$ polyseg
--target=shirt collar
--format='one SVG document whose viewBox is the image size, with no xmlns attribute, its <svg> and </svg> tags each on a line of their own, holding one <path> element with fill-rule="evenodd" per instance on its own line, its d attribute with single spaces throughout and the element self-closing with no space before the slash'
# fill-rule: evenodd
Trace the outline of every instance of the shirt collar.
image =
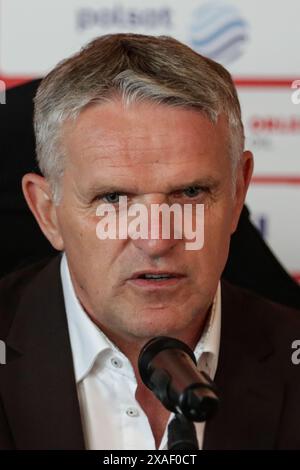
<svg viewBox="0 0 300 470">
<path fill-rule="evenodd" d="M 116 347 L 90 318 L 84 310 L 79 301 L 74 290 L 68 266 L 66 254 L 63 253 L 60 270 L 67 318 L 73 359 L 76 383 L 80 382 L 91 370 L 97 358 L 101 355 L 105 357 L 113 352 L 123 355 L 120 350 Z M 221 283 L 219 282 L 217 290 L 212 306 L 210 314 L 202 335 L 194 351 L 195 356 L 199 366 L 203 366 L 213 380 L 216 371 L 219 352 L 221 320 Z"/>
</svg>

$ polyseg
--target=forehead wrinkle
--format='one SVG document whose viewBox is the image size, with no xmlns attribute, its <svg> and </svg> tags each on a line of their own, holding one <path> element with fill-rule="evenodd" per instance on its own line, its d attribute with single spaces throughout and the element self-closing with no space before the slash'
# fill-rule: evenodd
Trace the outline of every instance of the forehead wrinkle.
<svg viewBox="0 0 300 470">
<path fill-rule="evenodd" d="M 142 136 L 137 140 L 135 135 L 132 142 L 125 137 L 121 139 L 113 139 L 108 136 L 104 136 L 98 141 L 97 137 L 89 142 L 86 139 L 81 148 L 81 154 L 84 153 L 90 154 L 97 153 L 100 157 L 104 156 L 103 151 L 114 152 L 130 158 L 137 153 L 147 154 L 156 152 L 160 154 L 163 152 L 166 154 L 172 153 L 176 155 L 180 153 L 184 156 L 185 152 L 192 146 L 196 146 L 190 142 L 176 142 L 176 145 L 173 141 L 165 143 L 159 140 L 157 134 L 153 136 L 149 137 Z M 199 146 L 197 153 L 205 153 L 206 149 Z"/>
<path fill-rule="evenodd" d="M 176 162 L 172 161 L 151 161 L 145 162 L 140 159 L 136 159 L 136 161 L 132 161 L 127 163 L 123 163 L 110 157 L 106 157 L 107 162 L 104 169 L 100 164 L 99 158 L 95 158 L 93 162 L 96 167 L 98 162 L 101 170 L 102 171 L 106 169 L 115 169 L 119 170 L 123 169 L 128 171 L 121 174 L 117 172 L 117 176 L 125 177 L 130 175 L 127 173 L 132 169 L 136 169 L 137 167 L 146 168 L 153 168 L 153 170 L 158 169 L 163 167 L 166 168 L 172 168 L 173 166 L 175 172 L 182 174 L 182 170 L 178 169 L 184 167 L 185 170 L 190 162 L 184 161 L 180 161 Z"/>
<path fill-rule="evenodd" d="M 80 132 L 85 134 L 86 137 L 84 147 L 85 149 L 101 147 L 104 146 L 110 148 L 134 150 L 138 148 L 145 149 L 145 140 L 146 138 L 151 151 L 152 149 L 161 149 L 163 150 L 169 146 L 164 143 L 164 138 L 169 138 L 170 132 L 159 133 L 155 131 L 153 134 L 145 133 L 140 130 L 140 135 L 137 134 L 138 130 L 134 129 L 134 133 L 123 131 L 116 132 L 112 131 L 96 131 L 92 129 L 82 130 L 81 128 Z M 78 135 L 80 134 L 78 129 L 77 132 L 70 133 L 66 138 Z M 186 138 L 187 131 L 185 131 L 185 136 Z"/>
<path fill-rule="evenodd" d="M 102 154 L 102 148 L 99 155 L 99 148 L 95 148 L 97 154 L 92 157 L 89 155 L 91 164 L 104 161 L 107 162 L 107 167 L 113 167 L 117 165 L 120 167 L 130 167 L 137 164 L 146 165 L 164 165 L 168 166 L 172 165 L 174 166 L 191 164 L 191 160 L 200 160 L 205 153 L 206 152 L 198 151 L 191 159 L 190 155 L 187 159 L 184 154 L 178 155 L 169 149 L 158 148 L 160 154 L 166 149 L 165 155 L 170 154 L 168 157 L 161 156 L 153 154 L 153 157 L 149 159 L 147 155 L 147 160 L 144 158 L 147 153 L 155 152 L 151 149 L 143 148 L 141 153 L 137 153 L 133 154 L 123 149 L 123 152 L 118 151 L 118 155 L 108 155 L 105 153 Z M 84 152 L 81 159 L 85 158 Z"/>
<path fill-rule="evenodd" d="M 126 138 L 113 140 L 108 136 L 103 136 L 102 140 L 97 142 L 97 138 L 89 142 L 85 141 L 81 149 L 75 146 L 75 159 L 79 152 L 80 161 L 87 160 L 92 164 L 102 160 L 107 162 L 109 167 L 113 167 L 117 165 L 125 167 L 136 163 L 164 165 L 186 165 L 187 161 L 190 161 L 191 157 L 185 159 L 185 154 L 190 146 L 183 142 L 178 142 L 176 146 L 172 142 L 163 145 L 163 142 L 157 140 L 155 136 L 151 136 L 149 140 L 142 137 L 138 137 L 138 143 L 136 140 L 136 136 L 134 136 L 135 142 L 128 141 Z M 206 149 L 201 147 L 195 150 L 195 158 L 201 158 L 201 155 L 207 153 Z M 108 164 L 111 160 L 111 165 Z"/>
</svg>

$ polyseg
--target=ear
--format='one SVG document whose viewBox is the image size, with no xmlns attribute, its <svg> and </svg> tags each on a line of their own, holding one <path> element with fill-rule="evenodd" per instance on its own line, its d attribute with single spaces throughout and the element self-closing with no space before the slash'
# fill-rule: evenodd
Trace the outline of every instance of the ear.
<svg viewBox="0 0 300 470">
<path fill-rule="evenodd" d="M 239 219 L 244 203 L 253 172 L 254 165 L 253 158 L 253 154 L 249 151 L 244 151 L 240 162 L 237 169 L 235 194 L 234 197 L 234 210 L 232 222 L 231 233 L 234 233 L 237 227 Z"/>
<path fill-rule="evenodd" d="M 64 249 L 64 243 L 60 231 L 57 216 L 56 207 L 54 201 L 53 203 L 49 182 L 43 177 L 34 173 L 27 173 L 22 179 L 22 190 L 27 203 L 42 231 L 54 248 L 61 251 Z"/>
</svg>

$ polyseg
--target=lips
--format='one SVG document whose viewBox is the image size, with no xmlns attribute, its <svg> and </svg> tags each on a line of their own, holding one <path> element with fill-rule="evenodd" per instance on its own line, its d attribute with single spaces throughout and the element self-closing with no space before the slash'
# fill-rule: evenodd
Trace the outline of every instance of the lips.
<svg viewBox="0 0 300 470">
<path fill-rule="evenodd" d="M 159 280 L 163 280 L 183 277 L 183 274 L 175 272 L 163 271 L 142 271 L 134 273 L 130 279 L 140 279 Z"/>
<path fill-rule="evenodd" d="M 147 290 L 154 291 L 158 289 L 173 288 L 177 287 L 185 277 L 183 274 L 177 272 L 163 271 L 141 271 L 133 274 L 131 278 L 128 280 L 131 285 L 137 288 L 141 288 Z"/>
<path fill-rule="evenodd" d="M 139 276 L 139 278 L 146 279 L 156 279 L 154 280 L 169 279 L 175 277 L 175 276 L 168 274 L 164 274 L 165 273 L 161 274 L 146 274 Z"/>
</svg>

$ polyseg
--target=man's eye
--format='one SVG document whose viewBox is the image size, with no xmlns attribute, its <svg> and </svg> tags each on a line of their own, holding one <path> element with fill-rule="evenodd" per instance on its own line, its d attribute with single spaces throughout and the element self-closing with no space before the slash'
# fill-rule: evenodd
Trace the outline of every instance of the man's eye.
<svg viewBox="0 0 300 470">
<path fill-rule="evenodd" d="M 119 197 L 120 199 L 121 194 L 117 192 L 111 192 L 113 193 L 108 193 L 102 196 L 102 199 L 107 203 L 115 204 L 119 202 Z"/>
<path fill-rule="evenodd" d="M 187 188 L 183 190 L 184 195 L 190 198 L 192 198 L 198 196 L 203 190 L 204 189 L 196 186 L 190 186 L 192 187 L 187 187 Z"/>
</svg>

